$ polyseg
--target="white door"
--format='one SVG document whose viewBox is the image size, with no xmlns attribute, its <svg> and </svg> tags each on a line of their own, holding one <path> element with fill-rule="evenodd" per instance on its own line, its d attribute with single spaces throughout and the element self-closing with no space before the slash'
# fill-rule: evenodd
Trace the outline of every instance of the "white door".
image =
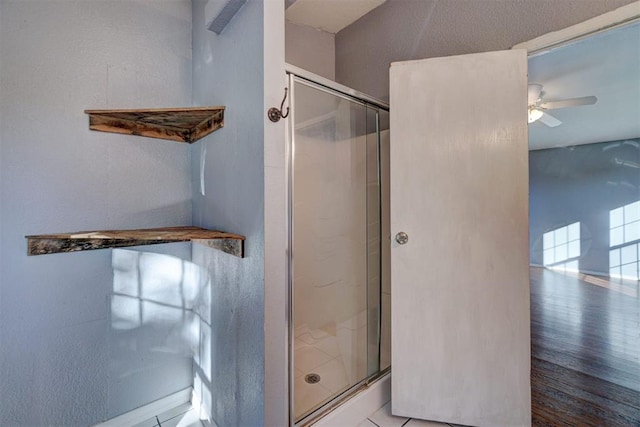
<svg viewBox="0 0 640 427">
<path fill-rule="evenodd" d="M 512 50 L 415 61 L 392 63 L 390 73 L 391 149 L 392 327 L 392 412 L 396 415 L 475 426 L 518 426 L 531 424 L 528 225 L 527 63 L 526 50 Z M 403 231 L 409 237 L 405 244 L 398 243 L 395 236 Z"/>
</svg>

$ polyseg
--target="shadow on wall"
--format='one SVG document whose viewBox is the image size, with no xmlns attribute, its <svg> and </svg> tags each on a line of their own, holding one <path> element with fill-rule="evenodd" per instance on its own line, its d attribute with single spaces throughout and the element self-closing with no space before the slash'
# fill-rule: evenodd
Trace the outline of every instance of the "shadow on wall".
<svg viewBox="0 0 640 427">
<path fill-rule="evenodd" d="M 193 385 L 193 406 L 199 413 L 200 419 L 211 419 L 211 280 L 208 272 L 195 264 L 174 256 L 129 250 L 115 249 L 112 256 L 113 276 L 113 292 L 110 297 L 111 329 L 110 336 L 109 397 L 110 417 L 115 416 Z"/>
</svg>

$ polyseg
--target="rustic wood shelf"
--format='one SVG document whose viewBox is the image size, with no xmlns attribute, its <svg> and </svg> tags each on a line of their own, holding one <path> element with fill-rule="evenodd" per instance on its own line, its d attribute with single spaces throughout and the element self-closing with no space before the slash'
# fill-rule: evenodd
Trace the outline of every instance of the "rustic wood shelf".
<svg viewBox="0 0 640 427">
<path fill-rule="evenodd" d="M 190 241 L 214 248 L 238 257 L 244 257 L 244 236 L 235 234 L 189 226 L 179 227 L 156 228 L 150 229 L 91 231 L 83 232 L 26 236 L 28 243 L 28 255 L 38 255 L 99 249 L 124 247 Z"/>
<path fill-rule="evenodd" d="M 110 110 L 84 110 L 89 116 L 89 129 L 97 131 L 144 136 L 149 137 L 188 143 L 192 143 L 224 126 L 224 106 L 211 107 L 176 108 L 164 109 L 132 109 Z"/>
</svg>

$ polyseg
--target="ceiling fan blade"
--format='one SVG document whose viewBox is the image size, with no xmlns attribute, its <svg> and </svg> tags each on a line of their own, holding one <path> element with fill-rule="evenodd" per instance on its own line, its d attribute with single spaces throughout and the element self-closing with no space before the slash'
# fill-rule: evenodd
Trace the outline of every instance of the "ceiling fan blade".
<svg viewBox="0 0 640 427">
<path fill-rule="evenodd" d="M 539 97 L 543 86 L 540 84 L 529 84 L 528 87 L 528 105 L 530 105 L 535 104 Z"/>
<path fill-rule="evenodd" d="M 572 107 L 588 105 L 594 105 L 597 101 L 597 97 L 593 96 L 587 96 L 585 97 L 573 98 L 569 99 L 554 101 L 545 102 L 540 105 L 541 108 L 546 109 L 554 109 Z"/>
<path fill-rule="evenodd" d="M 542 116 L 539 119 L 539 121 L 549 127 L 554 127 L 558 126 L 563 123 L 562 122 L 548 113 L 543 112 Z"/>
</svg>

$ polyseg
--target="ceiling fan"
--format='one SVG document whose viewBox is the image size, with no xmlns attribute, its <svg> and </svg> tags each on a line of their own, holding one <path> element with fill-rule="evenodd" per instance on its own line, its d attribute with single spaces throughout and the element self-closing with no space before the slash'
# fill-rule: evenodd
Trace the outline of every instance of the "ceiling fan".
<svg viewBox="0 0 640 427">
<path fill-rule="evenodd" d="M 597 100 L 596 96 L 589 96 L 574 98 L 552 101 L 544 101 L 542 98 L 542 90 L 543 86 L 540 84 L 528 84 L 528 122 L 532 123 L 538 120 L 542 123 L 549 127 L 555 127 L 563 123 L 553 116 L 546 112 L 548 110 L 596 104 Z"/>
</svg>

